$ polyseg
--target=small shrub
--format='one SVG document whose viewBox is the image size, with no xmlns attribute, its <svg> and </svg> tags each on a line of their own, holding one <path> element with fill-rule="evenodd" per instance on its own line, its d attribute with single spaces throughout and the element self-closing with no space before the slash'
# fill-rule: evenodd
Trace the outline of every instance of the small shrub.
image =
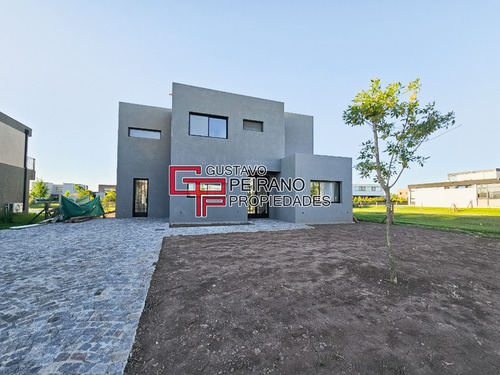
<svg viewBox="0 0 500 375">
<path fill-rule="evenodd" d="M 14 214 L 13 212 L 6 210 L 0 210 L 0 222 L 3 223 L 13 223 L 14 221 L 15 212 Z"/>
</svg>

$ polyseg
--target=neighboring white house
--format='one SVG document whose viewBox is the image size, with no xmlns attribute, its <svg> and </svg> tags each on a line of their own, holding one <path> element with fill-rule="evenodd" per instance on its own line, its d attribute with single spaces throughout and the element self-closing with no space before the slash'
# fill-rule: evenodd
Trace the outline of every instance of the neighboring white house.
<svg viewBox="0 0 500 375">
<path fill-rule="evenodd" d="M 448 174 L 448 181 L 444 182 L 409 185 L 409 205 L 429 207 L 450 207 L 454 205 L 457 207 L 500 207 L 500 168 L 493 169 L 467 172 L 452 173 Z"/>
<path fill-rule="evenodd" d="M 382 189 L 379 184 L 356 183 L 353 183 L 353 191 L 352 193 L 353 197 L 385 197 L 385 195 Z"/>
<path fill-rule="evenodd" d="M 51 199 L 58 199 L 60 195 L 64 195 L 68 190 L 70 195 L 76 194 L 77 192 L 75 188 L 76 184 L 72 183 L 55 184 L 50 182 L 44 182 L 44 184 L 48 187 L 50 196 L 48 197 Z M 36 181 L 31 181 L 30 186 L 30 191 L 31 191 L 35 182 Z M 83 187 L 84 189 L 88 189 L 88 186 L 83 184 L 77 184 Z"/>
<path fill-rule="evenodd" d="M 66 194 L 67 191 L 69 191 L 69 194 L 72 195 L 77 193 L 77 190 L 75 189 L 75 185 L 77 185 L 81 186 L 84 190 L 88 189 L 88 185 L 71 183 L 63 183 L 62 188 L 62 195 Z"/>
</svg>

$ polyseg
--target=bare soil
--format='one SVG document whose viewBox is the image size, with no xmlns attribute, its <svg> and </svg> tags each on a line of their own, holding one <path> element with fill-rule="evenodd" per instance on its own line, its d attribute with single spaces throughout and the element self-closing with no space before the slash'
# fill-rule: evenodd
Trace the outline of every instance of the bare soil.
<svg viewBox="0 0 500 375">
<path fill-rule="evenodd" d="M 125 374 L 456 374 L 500 374 L 500 241 L 415 227 L 394 226 L 394 243 L 399 265 L 400 286 L 387 283 L 384 225 L 372 223 L 360 223 L 352 225 L 322 225 L 310 230 L 278 232 L 240 233 L 165 238 L 152 280 L 131 356 Z"/>
</svg>

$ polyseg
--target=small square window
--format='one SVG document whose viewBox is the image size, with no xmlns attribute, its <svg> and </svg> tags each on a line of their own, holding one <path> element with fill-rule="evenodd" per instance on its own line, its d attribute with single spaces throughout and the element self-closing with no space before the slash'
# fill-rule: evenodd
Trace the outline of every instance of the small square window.
<svg viewBox="0 0 500 375">
<path fill-rule="evenodd" d="M 263 122 L 259 121 L 247 120 L 243 120 L 243 129 L 248 131 L 263 132 Z"/>
</svg>

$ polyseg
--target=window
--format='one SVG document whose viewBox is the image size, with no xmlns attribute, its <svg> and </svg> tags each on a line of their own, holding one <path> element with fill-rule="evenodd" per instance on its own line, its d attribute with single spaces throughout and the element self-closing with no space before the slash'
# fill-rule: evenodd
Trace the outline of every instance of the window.
<svg viewBox="0 0 500 375">
<path fill-rule="evenodd" d="M 488 191 L 489 199 L 500 199 L 500 184 L 489 184 L 491 185 L 487 185 Z"/>
<path fill-rule="evenodd" d="M 190 114 L 189 121 L 189 135 L 202 136 L 206 137 L 219 138 L 227 138 L 227 118 L 204 115 L 194 114 Z"/>
<path fill-rule="evenodd" d="M 321 197 L 328 196 L 330 197 L 330 203 L 341 203 L 340 196 L 340 188 L 341 182 L 317 181 L 311 181 L 310 186 L 310 196 L 317 196 Z"/>
<path fill-rule="evenodd" d="M 144 129 L 134 128 L 130 128 L 129 127 L 128 132 L 129 137 L 141 138 L 156 139 L 161 139 L 161 131 L 157 130 Z"/>
<path fill-rule="evenodd" d="M 371 187 L 371 191 L 376 191 L 379 189 L 376 187 Z"/>
<path fill-rule="evenodd" d="M 243 129 L 248 131 L 263 132 L 263 122 L 259 121 L 247 120 L 243 120 Z"/>
<path fill-rule="evenodd" d="M 200 190 L 203 191 L 207 190 L 216 191 L 222 191 L 222 187 L 221 183 L 201 183 L 200 186 Z M 187 189 L 188 191 L 192 191 L 194 192 L 196 188 L 196 184 L 194 183 L 188 183 L 187 185 Z M 187 197 L 195 197 L 195 194 L 188 194 Z"/>
</svg>

